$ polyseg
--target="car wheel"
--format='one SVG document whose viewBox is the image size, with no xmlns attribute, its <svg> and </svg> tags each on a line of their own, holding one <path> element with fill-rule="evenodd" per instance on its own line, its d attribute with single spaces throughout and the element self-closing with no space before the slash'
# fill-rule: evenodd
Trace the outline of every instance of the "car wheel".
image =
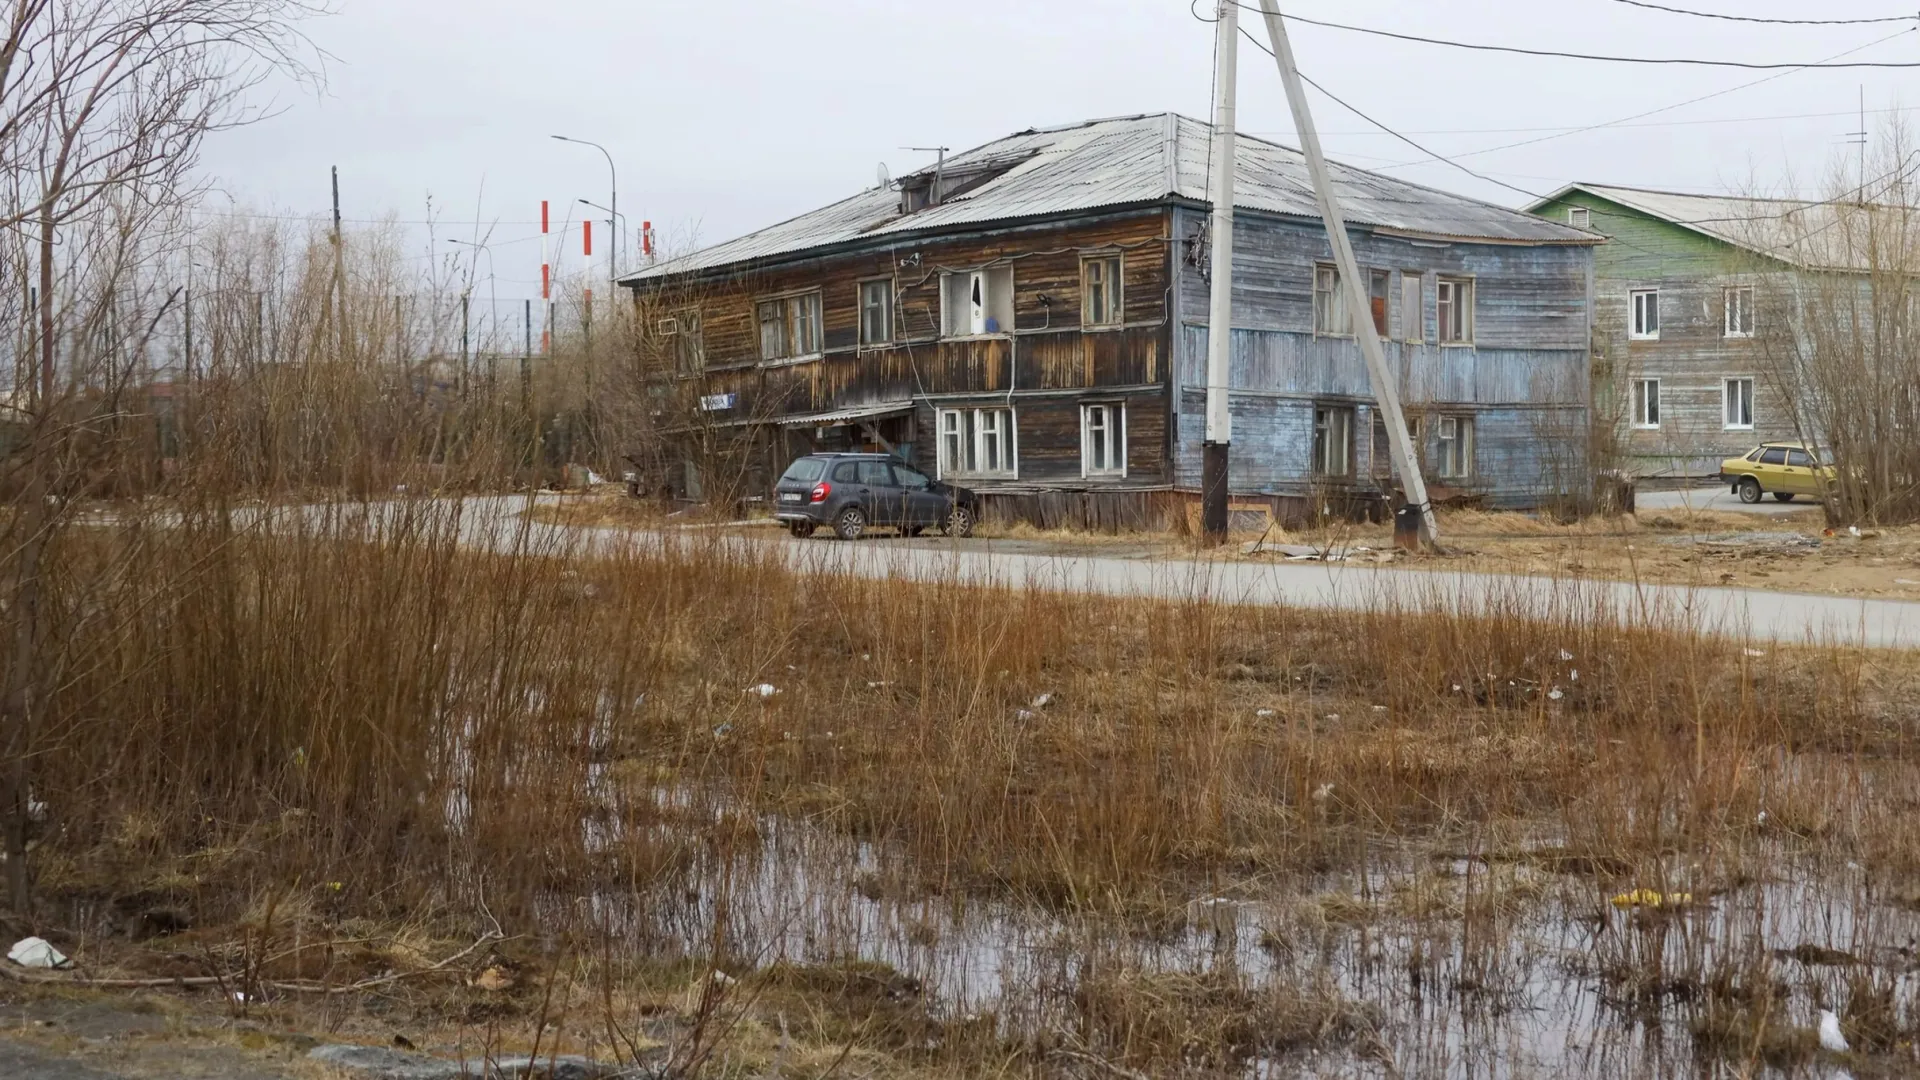
<svg viewBox="0 0 1920 1080">
<path fill-rule="evenodd" d="M 1749 476 L 1741 479 L 1738 485 L 1738 494 L 1741 501 L 1748 504 L 1755 504 L 1760 502 L 1763 494 L 1761 486 L 1756 478 Z"/>
<path fill-rule="evenodd" d="M 859 539 L 866 527 L 866 516 L 858 506 L 849 506 L 842 510 L 835 519 L 834 530 L 840 540 L 853 541 Z"/>
<path fill-rule="evenodd" d="M 817 527 L 811 522 L 791 522 L 788 527 L 791 535 L 797 539 L 809 539 L 814 533 Z"/>
<path fill-rule="evenodd" d="M 970 536 L 974 526 L 974 514 L 971 508 L 957 503 L 950 512 L 947 522 L 943 527 L 943 532 L 950 536 L 965 537 Z"/>
<path fill-rule="evenodd" d="M 1795 497 L 1795 493 L 1787 492 L 1778 492 L 1773 495 L 1777 501 L 1784 503 L 1791 502 Z"/>
</svg>

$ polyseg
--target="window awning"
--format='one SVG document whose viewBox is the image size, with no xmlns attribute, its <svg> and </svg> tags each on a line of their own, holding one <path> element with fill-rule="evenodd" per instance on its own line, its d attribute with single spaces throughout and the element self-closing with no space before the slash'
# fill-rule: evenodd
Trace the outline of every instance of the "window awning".
<svg viewBox="0 0 1920 1080">
<path fill-rule="evenodd" d="M 776 418 L 774 422 L 783 427 L 823 427 L 840 426 L 864 420 L 903 414 L 912 411 L 913 405 L 912 401 L 897 401 L 849 408 L 814 414 Z"/>
</svg>

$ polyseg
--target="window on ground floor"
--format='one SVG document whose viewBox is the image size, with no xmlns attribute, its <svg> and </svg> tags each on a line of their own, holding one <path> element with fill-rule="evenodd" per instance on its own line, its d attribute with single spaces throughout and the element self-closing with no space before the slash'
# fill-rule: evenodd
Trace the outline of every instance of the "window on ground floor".
<svg viewBox="0 0 1920 1080">
<path fill-rule="evenodd" d="M 1377 406 L 1372 411 L 1371 436 L 1372 476 L 1385 480 L 1393 475 L 1392 451 L 1383 409 Z M 1412 443 L 1416 462 L 1424 471 L 1423 418 L 1420 414 L 1405 414 L 1410 442 Z"/>
<path fill-rule="evenodd" d="M 1437 432 L 1440 460 L 1440 475 L 1445 479 L 1464 480 L 1472 477 L 1474 470 L 1474 450 L 1475 422 L 1472 416 L 1444 416 L 1439 419 Z"/>
<path fill-rule="evenodd" d="M 1645 429 L 1658 429 L 1661 423 L 1660 383 L 1658 379 L 1643 378 L 1633 380 L 1631 391 L 1631 423 L 1634 428 Z"/>
<path fill-rule="evenodd" d="M 1314 414 L 1315 419 L 1312 453 L 1312 473 L 1324 477 L 1345 477 L 1351 475 L 1354 408 L 1350 406 L 1330 405 L 1317 405 Z"/>
<path fill-rule="evenodd" d="M 977 409 L 941 409 L 938 415 L 939 445 L 938 458 L 941 476 L 1011 477 L 1017 474 L 1014 410 L 1006 408 L 981 408 Z"/>
<path fill-rule="evenodd" d="M 1126 476 L 1126 444 L 1125 405 L 1120 403 L 1092 403 L 1081 406 L 1082 472 L 1085 477 Z"/>
</svg>

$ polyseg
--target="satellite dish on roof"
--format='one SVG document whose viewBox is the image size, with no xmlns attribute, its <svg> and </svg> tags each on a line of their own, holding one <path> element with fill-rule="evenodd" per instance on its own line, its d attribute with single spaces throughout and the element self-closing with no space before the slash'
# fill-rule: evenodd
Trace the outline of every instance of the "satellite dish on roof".
<svg viewBox="0 0 1920 1080">
<path fill-rule="evenodd" d="M 880 162 L 877 167 L 877 186 L 882 189 L 887 188 L 891 183 L 891 177 L 890 172 L 885 162 Z"/>
</svg>

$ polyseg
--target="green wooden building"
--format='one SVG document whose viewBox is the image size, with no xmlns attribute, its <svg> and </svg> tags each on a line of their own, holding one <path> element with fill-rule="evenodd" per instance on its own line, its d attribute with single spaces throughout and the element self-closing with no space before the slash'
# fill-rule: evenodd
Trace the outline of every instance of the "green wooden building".
<svg viewBox="0 0 1920 1080">
<path fill-rule="evenodd" d="M 1819 204 L 1688 194 L 1576 182 L 1527 207 L 1533 213 L 1607 237 L 1596 253 L 1591 375 L 1596 421 L 1613 425 L 1622 468 L 1641 478 L 1689 479 L 1716 474 L 1721 459 L 1748 451 L 1759 442 L 1796 437 L 1784 380 L 1769 373 L 1756 340 L 1757 298 L 1771 275 L 1811 270 L 1787 236 L 1806 234 L 1794 217 Z"/>
</svg>

